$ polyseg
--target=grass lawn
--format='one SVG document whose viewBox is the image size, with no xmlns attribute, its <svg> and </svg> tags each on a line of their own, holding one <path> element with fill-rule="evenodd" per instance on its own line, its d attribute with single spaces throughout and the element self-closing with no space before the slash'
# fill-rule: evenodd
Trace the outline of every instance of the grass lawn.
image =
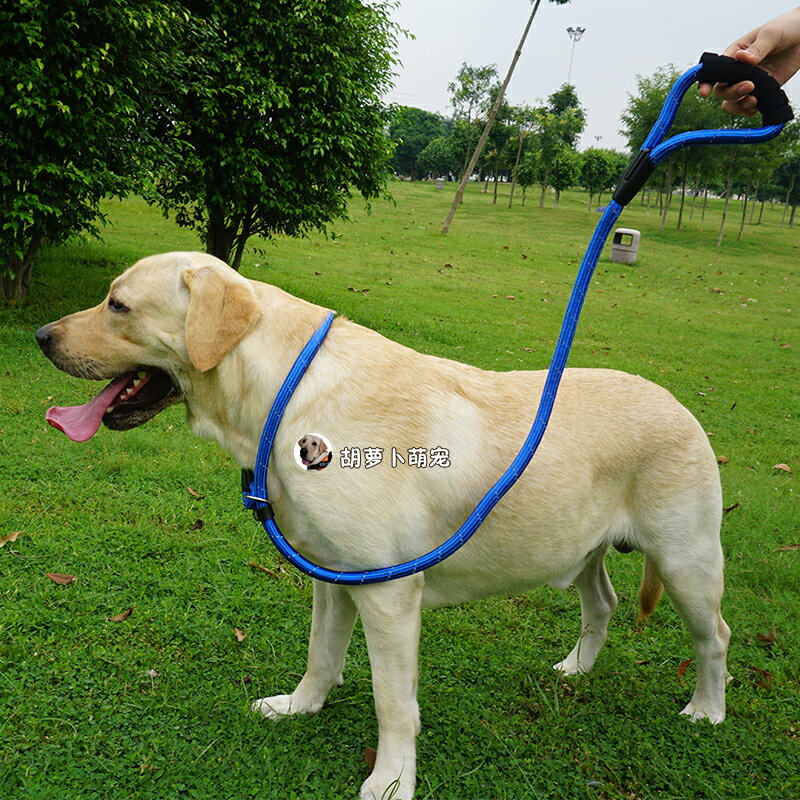
<svg viewBox="0 0 800 800">
<path fill-rule="evenodd" d="M 275 725 L 252 717 L 246 709 L 253 698 L 291 690 L 302 673 L 310 618 L 311 582 L 282 564 L 258 525 L 240 507 L 237 469 L 225 452 L 190 435 L 180 408 L 169 409 L 141 428 L 122 434 L 103 430 L 87 444 L 75 445 L 43 422 L 46 407 L 87 401 L 93 387 L 55 370 L 37 349 L 32 334 L 39 325 L 101 300 L 110 279 L 135 259 L 155 252 L 198 248 L 198 240 L 135 199 L 106 203 L 111 222 L 102 241 L 78 242 L 44 252 L 27 302 L 0 310 L 1 442 L 0 538 L 22 532 L 0 550 L 0 799 L 19 800 L 354 798 L 368 771 L 362 753 L 377 742 L 366 648 L 358 628 L 348 656 L 345 682 L 318 716 Z M 664 384 L 699 418 L 720 458 L 726 508 L 722 534 L 728 566 L 724 613 L 732 629 L 728 719 L 722 726 L 692 725 L 677 713 L 689 699 L 694 676 L 691 641 L 667 598 L 644 628 L 635 623 L 641 557 L 611 552 L 608 567 L 621 601 L 594 673 L 564 680 L 550 668 L 570 650 L 580 627 L 577 594 L 550 590 L 424 613 L 420 671 L 419 800 L 517 800 L 521 798 L 759 798 L 800 799 L 800 548 L 800 506 L 798 502 L 800 391 L 800 230 L 780 227 L 781 209 L 766 207 L 761 225 L 748 225 L 737 243 L 735 209 L 722 248 L 714 247 L 720 211 L 717 203 L 675 232 L 674 216 L 660 235 L 657 218 L 636 200 L 619 223 L 643 231 L 639 262 L 626 266 L 600 260 L 570 364 L 625 369 Z M 498 370 L 547 367 L 575 272 L 598 217 L 581 193 L 565 193 L 560 209 L 517 206 L 510 210 L 472 186 L 447 238 L 438 235 L 454 187 L 439 192 L 430 184 L 395 184 L 395 203 L 353 204 L 352 221 L 334 226 L 335 236 L 262 244 L 246 258 L 243 272 L 335 310 L 419 350 Z M 70 585 L 55 584 L 45 573 L 75 575 Z M 248 561 L 268 567 L 277 577 L 251 568 Z"/>
</svg>

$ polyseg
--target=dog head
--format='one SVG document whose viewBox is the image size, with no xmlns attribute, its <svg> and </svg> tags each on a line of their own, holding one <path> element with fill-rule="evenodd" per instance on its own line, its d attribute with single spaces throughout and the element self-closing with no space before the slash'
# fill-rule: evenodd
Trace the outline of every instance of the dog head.
<svg viewBox="0 0 800 800">
<path fill-rule="evenodd" d="M 144 423 L 165 408 L 184 399 L 182 386 L 191 374 L 212 371 L 261 317 L 251 284 L 217 258 L 203 253 L 169 253 L 140 260 L 114 281 L 103 303 L 39 328 L 35 336 L 44 354 L 60 369 L 77 377 L 113 381 L 93 400 L 81 407 L 49 409 L 47 420 L 78 442 L 90 438 L 102 423 L 113 430 L 126 430 Z"/>
<path fill-rule="evenodd" d="M 299 453 L 303 466 L 308 468 L 321 462 L 329 452 L 328 447 L 322 437 L 316 434 L 311 433 L 305 435 L 298 441 Z"/>
</svg>

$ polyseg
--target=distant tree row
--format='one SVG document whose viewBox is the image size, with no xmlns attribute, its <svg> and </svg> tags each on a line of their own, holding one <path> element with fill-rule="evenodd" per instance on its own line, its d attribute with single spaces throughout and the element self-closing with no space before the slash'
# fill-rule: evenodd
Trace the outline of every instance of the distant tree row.
<svg viewBox="0 0 800 800">
<path fill-rule="evenodd" d="M 724 198 L 723 212 L 717 240 L 719 246 L 729 217 L 730 201 L 735 198 L 742 200 L 738 236 L 742 237 L 748 209 L 754 213 L 753 202 L 761 204 L 761 214 L 765 202 L 784 202 L 792 226 L 800 196 L 800 124 L 795 120 L 779 136 L 765 143 L 754 145 L 719 145 L 685 148 L 673 154 L 650 179 L 640 201 L 649 205 L 655 200 L 661 215 L 662 231 L 674 203 L 678 204 L 676 227 L 680 229 L 685 218 L 687 197 L 691 197 L 689 215 L 693 214 L 698 200 L 702 199 L 700 214 L 704 215 L 708 195 Z M 680 73 L 674 66 L 659 69 L 652 77 L 638 77 L 637 94 L 631 96 L 622 118 L 622 131 L 632 152 L 638 150 L 656 119 L 670 88 Z M 762 126 L 760 117 L 733 117 L 723 112 L 718 100 L 701 98 L 697 92 L 689 91 L 681 104 L 670 134 L 694 130 L 730 127 L 752 128 Z"/>
<path fill-rule="evenodd" d="M 509 205 L 513 204 L 517 186 L 521 187 L 521 202 L 525 202 L 527 189 L 535 183 L 541 187 L 539 206 L 543 205 L 549 188 L 554 190 L 556 207 L 562 190 L 579 184 L 590 191 L 590 201 L 616 185 L 629 158 L 608 149 L 593 148 L 580 155 L 575 147 L 586 123 L 586 115 L 573 86 L 565 84 L 538 106 L 502 104 L 477 166 L 477 178 L 494 184 L 496 203 L 498 183 L 511 183 Z M 495 66 L 474 67 L 464 63 L 449 88 L 453 114 L 449 119 L 417 108 L 399 106 L 388 131 L 396 147 L 392 163 L 396 174 L 415 179 L 436 176 L 460 178 L 468 163 L 488 111 L 494 104 L 500 86 Z"/>
<path fill-rule="evenodd" d="M 556 207 L 562 190 L 577 186 L 587 189 L 589 207 L 617 184 L 631 157 L 641 146 L 657 117 L 670 88 L 681 73 L 672 66 L 659 69 L 652 77 L 638 78 L 637 91 L 630 97 L 620 123 L 631 153 L 623 154 L 610 149 L 590 148 L 579 154 L 575 145 L 586 124 L 586 116 L 574 88 L 566 83 L 538 106 L 503 104 L 477 167 L 476 179 L 485 181 L 486 191 L 493 182 L 496 202 L 498 182 L 510 182 L 509 207 L 513 202 L 519 185 L 524 204 L 528 187 L 540 185 L 539 206 L 543 205 L 549 189 L 554 190 Z M 740 239 L 748 210 L 752 219 L 757 203 L 774 202 L 785 202 L 789 225 L 793 225 L 800 198 L 800 122 L 794 122 L 777 138 L 759 145 L 708 146 L 682 149 L 663 162 L 641 193 L 641 202 L 658 208 L 662 230 L 670 214 L 677 214 L 676 227 L 680 229 L 686 214 L 693 215 L 696 209 L 704 216 L 708 195 L 725 199 L 717 240 L 720 244 L 733 198 L 742 200 L 739 234 Z M 392 167 L 397 174 L 413 179 L 443 176 L 459 179 L 467 164 L 488 109 L 492 106 L 499 86 L 494 66 L 473 67 L 464 63 L 449 88 L 453 113 L 450 118 L 407 106 L 397 107 L 388 132 L 395 145 Z M 724 113 L 716 99 L 704 99 L 691 90 L 682 102 L 670 135 L 692 130 L 728 127 L 760 127 L 760 118 L 732 117 Z"/>
</svg>

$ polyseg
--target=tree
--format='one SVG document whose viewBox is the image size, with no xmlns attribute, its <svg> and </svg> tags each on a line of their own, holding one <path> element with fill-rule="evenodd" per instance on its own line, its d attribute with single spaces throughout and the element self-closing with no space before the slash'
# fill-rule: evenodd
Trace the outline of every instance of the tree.
<svg viewBox="0 0 800 800">
<path fill-rule="evenodd" d="M 450 225 L 457 209 L 462 200 L 466 185 L 488 137 L 504 98 L 505 93 L 519 59 L 528 34 L 540 4 L 541 0 L 532 0 L 533 7 L 514 55 L 505 78 L 487 119 L 486 124 L 471 159 L 465 170 L 447 216 L 440 232 L 445 235 L 449 230 Z M 558 4 L 565 4 L 570 0 L 549 0 Z"/>
<path fill-rule="evenodd" d="M 438 176 L 456 172 L 459 167 L 458 157 L 454 154 L 452 144 L 452 137 L 441 136 L 429 142 L 416 159 L 417 167 L 421 174 Z"/>
<path fill-rule="evenodd" d="M 445 123 L 441 116 L 421 109 L 405 106 L 398 106 L 394 110 L 389 129 L 389 136 L 396 145 L 392 159 L 392 165 L 395 172 L 416 179 L 420 171 L 425 172 L 418 163 L 419 156 L 430 142 L 444 135 Z"/>
<path fill-rule="evenodd" d="M 562 146 L 555 154 L 550 166 L 550 181 L 556 193 L 554 207 L 559 207 L 560 195 L 561 191 L 565 190 L 579 182 L 581 170 L 581 156 L 577 151 L 567 146 Z"/>
<path fill-rule="evenodd" d="M 475 135 L 475 125 L 479 123 L 480 117 L 491 106 L 492 96 L 492 89 L 498 86 L 496 65 L 472 66 L 464 62 L 458 72 L 455 80 L 448 85 L 452 105 L 454 109 L 454 119 L 463 122 L 466 135 L 466 143 L 462 173 L 466 171 Z"/>
<path fill-rule="evenodd" d="M 566 146 L 571 148 L 585 126 L 585 114 L 572 87 L 565 84 L 561 89 L 549 97 L 547 107 L 539 109 L 536 118 L 536 127 L 534 139 L 537 152 L 538 174 L 542 189 L 540 198 L 539 207 L 543 207 L 549 180 L 551 164 L 556 155 Z M 566 106 L 562 105 L 566 95 L 570 97 L 570 104 Z M 569 93 L 565 95 L 564 89 L 570 89 Z"/>
<path fill-rule="evenodd" d="M 150 199 L 168 213 L 173 212 L 179 225 L 199 229 L 207 250 L 238 268 L 249 236 L 301 235 L 347 213 L 347 202 L 354 187 L 367 200 L 384 192 L 392 147 L 385 133 L 390 117 L 380 98 L 391 83 L 397 27 L 389 20 L 389 3 L 364 3 L 354 0 L 186 0 L 197 23 L 182 62 L 174 67 L 161 93 L 164 146 L 162 167 Z"/>
<path fill-rule="evenodd" d="M 614 165 L 608 151 L 596 148 L 591 148 L 584 151 L 581 169 L 580 183 L 589 191 L 589 207 L 591 207 L 594 196 L 606 190 L 612 179 Z"/>
<path fill-rule="evenodd" d="M 164 73 L 187 21 L 184 14 L 175 6 L 138 0 L 111 0 L 101 4 L 80 0 L 63 0 L 58 4 L 44 0 L 29 0 L 25 3 L 5 4 L 0 11 L 0 46 L 4 55 L 0 62 L 0 303 L 26 296 L 35 261 L 44 240 L 57 245 L 72 234 L 95 231 L 100 218 L 99 201 L 108 194 L 123 194 L 133 187 L 136 174 L 151 162 L 155 147 L 145 121 L 151 107 L 146 89 Z"/>
<path fill-rule="evenodd" d="M 515 130 L 517 145 L 512 175 L 512 183 L 508 206 L 512 207 L 519 167 L 528 139 L 536 124 L 536 110 L 528 105 L 511 108 L 511 126 Z"/>
</svg>

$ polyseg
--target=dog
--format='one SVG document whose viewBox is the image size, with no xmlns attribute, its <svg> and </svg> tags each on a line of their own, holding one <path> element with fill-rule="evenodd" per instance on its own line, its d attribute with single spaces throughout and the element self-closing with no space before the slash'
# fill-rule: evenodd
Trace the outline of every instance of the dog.
<svg viewBox="0 0 800 800">
<path fill-rule="evenodd" d="M 307 470 L 320 470 L 325 468 L 331 463 L 332 455 L 328 445 L 323 438 L 317 434 L 310 433 L 303 436 L 297 443 L 299 449 L 298 454 L 302 464 Z"/>
<path fill-rule="evenodd" d="M 611 544 L 645 554 L 639 613 L 649 615 L 665 587 L 695 641 L 697 685 L 682 714 L 719 724 L 725 717 L 726 654 L 730 631 L 722 616 L 723 560 L 719 536 L 723 502 L 716 459 L 699 422 L 664 389 L 639 377 L 604 369 L 565 370 L 549 427 L 531 464 L 463 548 L 426 572 L 385 583 L 347 587 L 315 581 L 307 671 L 292 693 L 257 699 L 252 707 L 270 720 L 319 712 L 332 688 L 342 683 L 345 655 L 357 615 L 361 617 L 370 656 L 379 738 L 374 768 L 360 790 L 362 800 L 390 797 L 407 800 L 414 794 L 416 771 L 415 738 L 421 727 L 416 696 L 420 609 L 461 603 L 488 595 L 521 593 L 540 585 L 576 586 L 582 615 L 576 647 L 554 666 L 567 675 L 592 670 L 617 602 L 603 559 Z M 336 570 L 361 570 L 404 562 L 432 550 L 456 529 L 503 470 L 526 436 L 546 374 L 535 371 L 492 372 L 415 351 L 339 316 L 288 405 L 275 438 L 267 485 L 277 521 L 292 545 L 311 560 Z M 79 378 L 113 381 L 92 402 L 76 409 L 50 409 L 49 421 L 77 440 L 88 438 L 101 426 L 121 431 L 140 425 L 171 404 L 183 402 L 193 433 L 215 440 L 245 468 L 253 468 L 266 414 L 291 364 L 328 311 L 273 286 L 244 278 L 219 260 L 203 253 L 169 253 L 140 260 L 114 281 L 104 302 L 40 328 L 35 337 L 53 365 Z M 342 446 L 369 447 L 400 454 L 415 448 L 448 448 L 449 467 L 383 461 L 372 468 L 326 469 L 310 483 L 297 468 L 293 450 L 304 430 L 321 430 Z"/>
</svg>

